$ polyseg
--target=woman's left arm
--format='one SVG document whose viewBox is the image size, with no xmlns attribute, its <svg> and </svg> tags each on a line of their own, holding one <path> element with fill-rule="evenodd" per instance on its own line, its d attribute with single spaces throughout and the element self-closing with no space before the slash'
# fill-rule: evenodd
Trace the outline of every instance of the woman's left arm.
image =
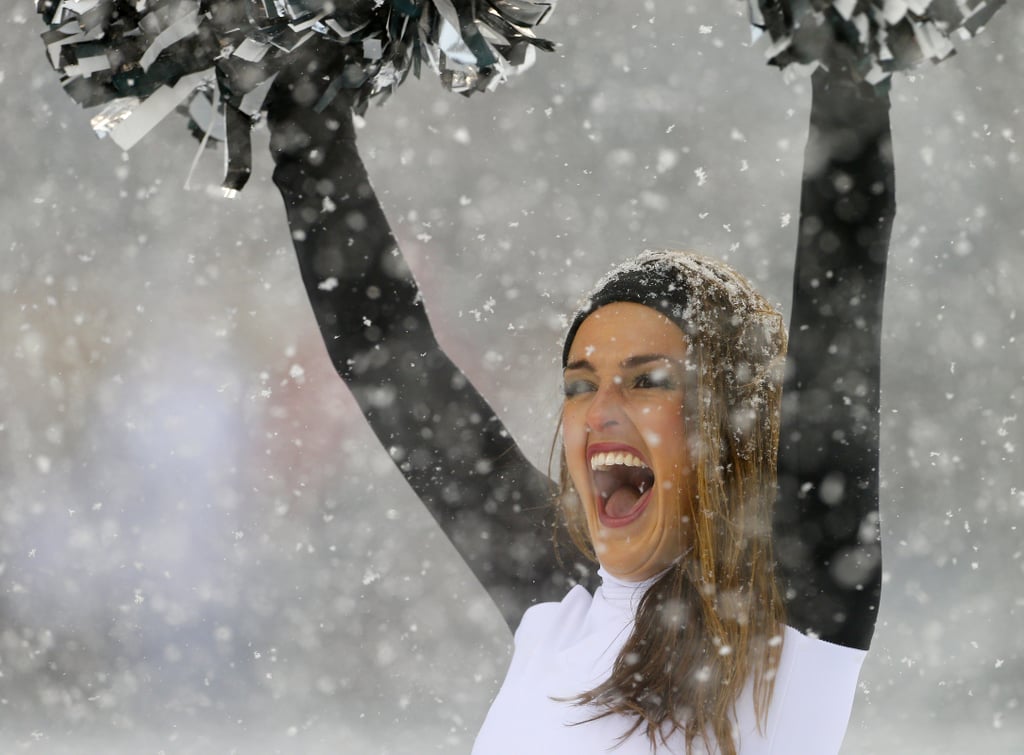
<svg viewBox="0 0 1024 755">
<path fill-rule="evenodd" d="M 775 512 L 774 545 L 790 625 L 799 631 L 854 648 L 867 649 L 873 633 L 881 590 L 881 550 L 878 516 L 879 486 L 879 403 L 882 309 L 888 248 L 896 205 L 887 93 L 854 81 L 839 65 L 832 73 L 820 70 L 814 75 L 810 131 L 805 155 L 800 222 L 779 455 L 780 493 Z"/>
</svg>

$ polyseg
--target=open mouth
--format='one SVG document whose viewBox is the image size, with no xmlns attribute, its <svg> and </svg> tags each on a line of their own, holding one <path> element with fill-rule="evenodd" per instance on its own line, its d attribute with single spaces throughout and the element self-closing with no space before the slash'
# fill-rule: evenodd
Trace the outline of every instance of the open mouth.
<svg viewBox="0 0 1024 755">
<path fill-rule="evenodd" d="M 598 513 L 603 525 L 615 527 L 624 526 L 637 518 L 642 512 L 650 498 L 655 479 L 653 472 L 645 462 L 633 453 L 626 451 L 595 452 L 590 458 L 593 482 L 599 499 Z"/>
</svg>

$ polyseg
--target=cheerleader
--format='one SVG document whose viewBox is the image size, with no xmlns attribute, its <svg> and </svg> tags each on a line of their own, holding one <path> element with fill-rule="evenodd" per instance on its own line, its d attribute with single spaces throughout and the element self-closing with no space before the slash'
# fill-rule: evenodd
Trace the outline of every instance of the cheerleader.
<svg viewBox="0 0 1024 755">
<path fill-rule="evenodd" d="M 564 383 L 559 480 L 553 481 L 529 463 L 495 413 L 435 340 L 416 282 L 408 271 L 357 150 L 350 100 L 342 92 L 327 106 L 314 85 L 330 57 L 319 53 L 281 73 L 267 102 L 275 182 L 283 197 L 305 286 L 331 360 L 401 472 L 494 600 L 516 636 L 510 668 L 473 747 L 476 753 L 570 752 L 759 754 L 836 753 L 844 737 L 860 668 L 873 632 L 881 585 L 878 509 L 879 358 L 885 263 L 895 208 L 887 93 L 855 79 L 840 64 L 815 74 L 788 342 L 781 316 L 734 269 L 704 256 L 670 251 L 646 252 L 612 270 L 585 299 L 571 321 L 562 352 Z M 574 585 L 578 572 L 560 563 L 549 542 L 556 522 L 598 567 L 598 579 Z"/>
</svg>

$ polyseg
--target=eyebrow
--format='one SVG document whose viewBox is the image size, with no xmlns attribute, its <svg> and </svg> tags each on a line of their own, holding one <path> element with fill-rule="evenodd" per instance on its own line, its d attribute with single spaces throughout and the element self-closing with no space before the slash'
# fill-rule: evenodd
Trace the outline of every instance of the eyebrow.
<svg viewBox="0 0 1024 755">
<path fill-rule="evenodd" d="M 631 356 L 627 358 L 620 363 L 620 367 L 628 369 L 633 368 L 656 361 L 667 361 L 671 363 L 677 363 L 679 360 L 664 354 L 654 353 L 656 354 L 643 354 Z M 587 359 L 580 359 L 567 364 L 562 372 L 580 369 L 588 370 L 596 372 L 596 368 Z"/>
</svg>

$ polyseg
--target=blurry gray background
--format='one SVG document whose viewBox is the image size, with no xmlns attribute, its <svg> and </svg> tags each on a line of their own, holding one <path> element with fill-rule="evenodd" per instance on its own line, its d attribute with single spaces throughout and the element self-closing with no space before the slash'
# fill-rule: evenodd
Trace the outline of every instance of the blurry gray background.
<svg viewBox="0 0 1024 755">
<path fill-rule="evenodd" d="M 182 188 L 196 145 L 177 116 L 162 124 L 128 156 L 92 135 L 85 114 L 62 92 L 37 39 L 43 27 L 27 1 L 0 10 L 0 150 L 0 751 L 56 753 L 466 752 L 503 675 L 511 640 L 496 611 L 396 474 L 327 361 L 293 260 L 280 199 L 270 184 L 265 131 L 256 134 L 256 175 L 236 201 L 218 198 L 222 151 L 205 153 L 190 191 Z M 605 268 L 646 246 L 691 248 L 729 259 L 786 310 L 810 86 L 764 66 L 739 2 L 563 2 L 543 32 L 562 46 L 498 93 L 466 99 L 445 93 L 434 77 L 411 81 L 383 108 L 372 108 L 360 136 L 375 184 L 419 280 L 441 341 L 489 398 L 537 464 L 546 465 L 558 399 L 557 343 L 565 314 Z M 895 82 L 893 115 L 899 201 L 886 303 L 882 464 L 886 586 L 844 753 L 1024 753 L 1024 309 L 1023 10 L 1011 1 L 981 38 L 960 43 L 957 57 Z"/>
</svg>

